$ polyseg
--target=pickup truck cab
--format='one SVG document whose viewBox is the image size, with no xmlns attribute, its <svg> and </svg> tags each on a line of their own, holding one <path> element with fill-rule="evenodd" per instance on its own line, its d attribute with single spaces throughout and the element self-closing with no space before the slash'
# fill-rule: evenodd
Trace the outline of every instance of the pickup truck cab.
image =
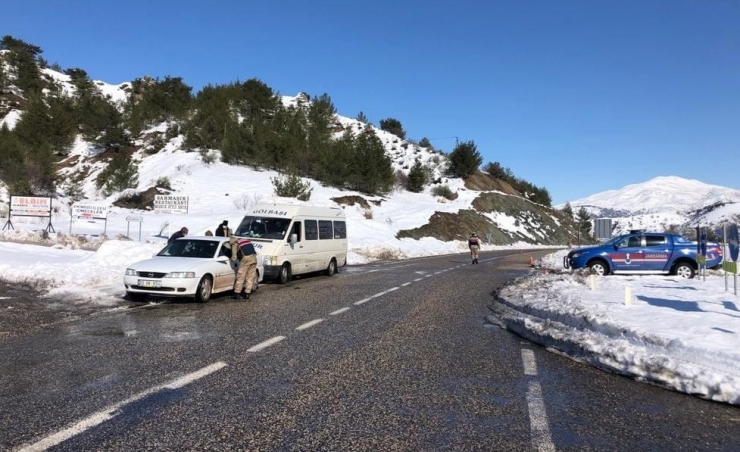
<svg viewBox="0 0 740 452">
<path fill-rule="evenodd" d="M 599 275 L 616 274 L 670 274 L 692 279 L 698 270 L 697 253 L 697 243 L 677 234 L 667 233 L 631 232 L 611 239 L 601 245 L 581 248 L 570 251 L 564 259 L 564 267 L 573 269 L 590 268 L 592 272 Z M 710 241 L 707 245 L 706 268 L 718 266 L 722 260 L 721 245 Z"/>
</svg>

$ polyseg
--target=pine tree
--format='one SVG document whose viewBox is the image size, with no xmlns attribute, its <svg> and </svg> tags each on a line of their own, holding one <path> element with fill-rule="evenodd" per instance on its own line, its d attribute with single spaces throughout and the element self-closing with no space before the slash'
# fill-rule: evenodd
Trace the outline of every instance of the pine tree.
<svg viewBox="0 0 740 452">
<path fill-rule="evenodd" d="M 592 227 L 590 215 L 589 214 L 585 207 L 581 206 L 576 215 L 575 219 L 579 230 L 582 236 L 586 236 L 590 235 Z"/>
<path fill-rule="evenodd" d="M 416 159 L 415 163 L 411 168 L 408 175 L 407 189 L 412 192 L 419 192 L 423 191 L 424 186 L 426 182 L 426 174 L 422 165 L 419 159 Z"/>
<path fill-rule="evenodd" d="M 392 118 L 386 118 L 379 121 L 380 129 L 388 132 L 393 134 L 402 139 L 405 139 L 406 133 L 403 129 L 401 122 L 399 120 Z"/>
<path fill-rule="evenodd" d="M 365 124 L 369 124 L 369 121 L 367 117 L 364 112 L 360 111 L 356 117 L 356 120 Z"/>
<path fill-rule="evenodd" d="M 107 197 L 116 192 L 119 192 L 129 188 L 136 188 L 138 184 L 138 167 L 132 160 L 129 155 L 124 152 L 116 152 L 113 158 L 97 177 L 96 182 L 97 189 L 102 189 L 103 195 Z"/>
<path fill-rule="evenodd" d="M 395 180 L 391 160 L 386 154 L 383 144 L 376 134 L 369 127 L 359 135 L 355 141 L 356 167 L 357 171 L 354 172 L 355 181 L 353 181 L 357 190 L 370 194 L 387 193 L 392 187 Z"/>
<path fill-rule="evenodd" d="M 472 141 L 462 142 L 457 145 L 449 157 L 450 164 L 449 171 L 451 174 L 465 179 L 475 173 L 483 160 L 474 142 Z"/>
<path fill-rule="evenodd" d="M 571 205 L 568 201 L 563 208 L 561 210 L 562 213 L 565 214 L 568 219 L 573 219 L 574 214 Z"/>
</svg>

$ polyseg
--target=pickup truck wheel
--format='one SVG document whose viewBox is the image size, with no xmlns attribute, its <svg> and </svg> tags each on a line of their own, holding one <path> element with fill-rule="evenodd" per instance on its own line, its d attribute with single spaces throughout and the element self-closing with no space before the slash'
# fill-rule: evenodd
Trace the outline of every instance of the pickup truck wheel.
<svg viewBox="0 0 740 452">
<path fill-rule="evenodd" d="M 604 276 L 609 273 L 608 272 L 608 268 L 604 262 L 599 260 L 600 261 L 595 261 L 590 264 L 589 263 L 589 268 L 591 272 L 591 273 L 595 274 L 599 276 Z"/>
<path fill-rule="evenodd" d="M 674 272 L 677 276 L 688 279 L 692 279 L 695 275 L 695 271 L 692 265 L 685 263 L 680 263 L 676 265 Z"/>
</svg>

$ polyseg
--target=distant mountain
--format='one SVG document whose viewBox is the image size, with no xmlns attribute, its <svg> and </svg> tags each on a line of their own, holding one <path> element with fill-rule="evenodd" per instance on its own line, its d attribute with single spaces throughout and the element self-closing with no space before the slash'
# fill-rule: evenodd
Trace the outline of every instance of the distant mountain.
<svg viewBox="0 0 740 452">
<path fill-rule="evenodd" d="M 697 225 L 715 227 L 731 222 L 740 222 L 740 190 L 704 183 L 700 181 L 673 176 L 660 176 L 641 183 L 628 185 L 618 190 L 604 191 L 570 203 L 575 213 L 583 206 L 593 218 L 612 218 L 616 224 L 615 234 L 630 229 L 665 230 L 669 229 L 686 230 Z"/>
</svg>

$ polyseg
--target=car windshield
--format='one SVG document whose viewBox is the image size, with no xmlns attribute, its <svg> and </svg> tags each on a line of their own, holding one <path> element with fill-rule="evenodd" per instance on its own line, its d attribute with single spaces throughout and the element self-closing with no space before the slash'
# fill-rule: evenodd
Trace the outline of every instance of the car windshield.
<svg viewBox="0 0 740 452">
<path fill-rule="evenodd" d="M 611 246 L 615 244 L 620 240 L 625 237 L 624 235 L 620 235 L 612 238 L 604 243 L 604 245 L 609 246 Z"/>
<path fill-rule="evenodd" d="M 249 237 L 269 239 L 283 239 L 287 233 L 291 220 L 284 218 L 280 218 L 253 216 L 245 216 L 235 232 L 235 235 L 242 237 Z"/>
<path fill-rule="evenodd" d="M 213 258 L 219 249 L 219 241 L 203 239 L 178 239 L 169 244 L 157 254 L 157 256 L 174 257 L 205 258 Z"/>
</svg>

